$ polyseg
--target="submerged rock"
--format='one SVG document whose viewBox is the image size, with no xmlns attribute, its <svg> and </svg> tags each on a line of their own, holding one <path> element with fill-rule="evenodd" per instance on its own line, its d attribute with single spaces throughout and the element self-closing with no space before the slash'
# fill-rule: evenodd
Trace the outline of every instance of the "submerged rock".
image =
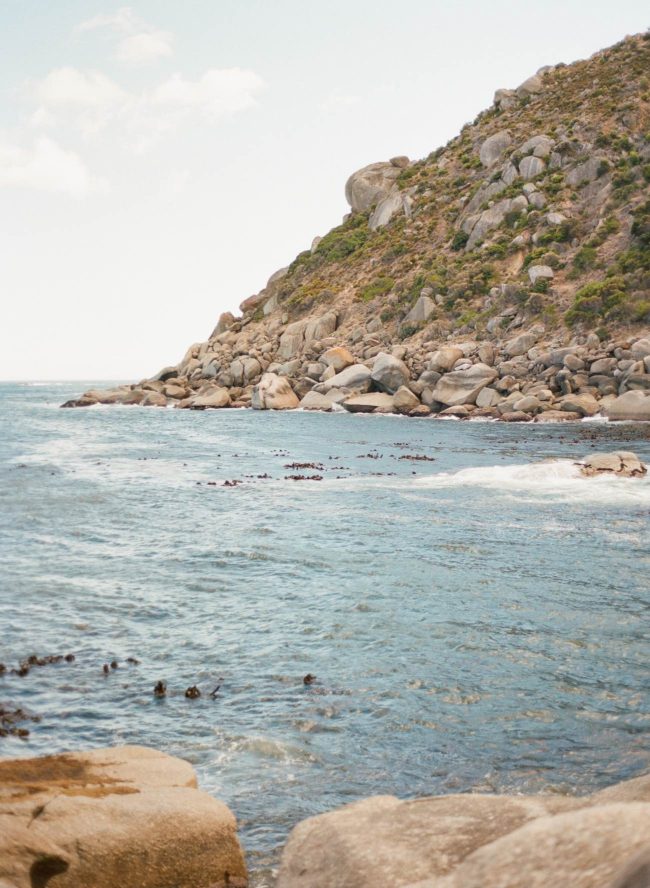
<svg viewBox="0 0 650 888">
<path fill-rule="evenodd" d="M 595 475 L 611 473 L 626 477 L 633 477 L 644 476 L 647 472 L 647 468 L 633 452 L 617 451 L 612 453 L 595 453 L 587 456 L 580 462 L 582 475 L 590 477 Z"/>
</svg>

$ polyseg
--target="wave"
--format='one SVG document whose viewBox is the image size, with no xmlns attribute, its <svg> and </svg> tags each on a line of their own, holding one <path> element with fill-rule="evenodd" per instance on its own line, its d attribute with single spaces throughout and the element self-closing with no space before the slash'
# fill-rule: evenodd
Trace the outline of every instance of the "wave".
<svg viewBox="0 0 650 888">
<path fill-rule="evenodd" d="M 536 463 L 499 466 L 471 467 L 452 473 L 439 473 L 414 479 L 413 485 L 429 489 L 470 488 L 475 487 L 494 490 L 506 495 L 527 494 L 570 500 L 578 499 L 585 502 L 622 503 L 633 505 L 650 505 L 650 475 L 643 478 L 626 478 L 608 474 L 587 478 L 580 473 L 580 467 L 573 460 L 559 459 Z"/>
</svg>

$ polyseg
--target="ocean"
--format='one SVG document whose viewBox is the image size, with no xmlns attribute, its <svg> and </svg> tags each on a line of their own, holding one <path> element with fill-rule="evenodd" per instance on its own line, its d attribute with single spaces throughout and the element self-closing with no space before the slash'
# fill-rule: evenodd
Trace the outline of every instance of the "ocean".
<svg viewBox="0 0 650 888">
<path fill-rule="evenodd" d="M 0 679 L 0 703 L 23 707 L 41 720 L 27 723 L 29 738 L 0 737 L 0 755 L 30 755 L 125 743 L 151 745 L 194 764 L 202 788 L 226 802 L 237 816 L 255 886 L 271 885 L 280 847 L 297 821 L 372 794 L 411 796 L 467 791 L 584 793 L 649 770 L 650 479 L 582 478 L 573 462 L 594 450 L 627 449 L 650 463 L 650 426 L 592 421 L 557 425 L 417 420 L 398 417 L 219 410 L 200 412 L 131 407 L 57 408 L 92 383 L 0 384 L 0 578 L 0 659 L 9 669 Z M 32 668 L 24 677 L 9 672 L 25 657 L 70 653 L 75 659 Z M 152 695 L 156 681 L 167 683 L 166 697 Z M 200 698 L 186 699 L 185 688 L 197 685 Z"/>
</svg>

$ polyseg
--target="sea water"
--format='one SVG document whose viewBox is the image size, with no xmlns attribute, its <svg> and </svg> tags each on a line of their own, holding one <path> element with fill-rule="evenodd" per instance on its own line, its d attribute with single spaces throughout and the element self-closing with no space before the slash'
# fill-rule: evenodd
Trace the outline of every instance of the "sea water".
<svg viewBox="0 0 650 888">
<path fill-rule="evenodd" d="M 0 386 L 0 573 L 0 660 L 11 668 L 28 655 L 75 654 L 75 662 L 33 668 L 28 675 L 0 677 L 0 703 L 18 705 L 41 717 L 27 740 L 0 737 L 0 755 L 31 755 L 124 743 L 147 744 L 192 762 L 203 787 L 233 808 L 257 885 L 270 884 L 279 849 L 293 825 L 304 818 L 379 792 L 405 797 L 450 792 L 587 792 L 650 769 L 648 637 L 650 609 L 650 479 L 582 478 L 574 461 L 595 450 L 631 449 L 650 463 L 650 426 L 589 422 L 553 425 L 417 420 L 389 416 L 115 407 L 62 410 L 57 406 L 89 385 L 32 383 Z M 169 688 L 162 700 L 151 693 L 159 679 Z M 201 698 L 185 699 L 184 690 L 196 684 Z M 105 676 L 104 663 L 120 663 Z"/>
</svg>

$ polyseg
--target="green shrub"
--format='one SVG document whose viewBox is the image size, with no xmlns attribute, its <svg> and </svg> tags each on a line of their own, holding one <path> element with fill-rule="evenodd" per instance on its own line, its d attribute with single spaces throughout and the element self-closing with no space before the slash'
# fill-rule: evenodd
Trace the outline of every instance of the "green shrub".
<svg viewBox="0 0 650 888">
<path fill-rule="evenodd" d="M 385 295 L 392 290 L 395 284 L 394 278 L 386 277 L 380 277 L 366 285 L 357 291 L 357 298 L 361 301 L 368 302 L 377 297 Z"/>
<path fill-rule="evenodd" d="M 368 218 L 367 214 L 354 214 L 350 220 L 334 229 L 324 236 L 318 245 L 315 255 L 329 260 L 336 261 L 344 259 L 357 251 L 365 245 L 371 233 L 367 224 Z"/>
<path fill-rule="evenodd" d="M 577 252 L 573 261 L 573 268 L 578 274 L 582 274 L 595 266 L 597 261 L 597 252 L 595 248 L 591 246 L 582 246 Z"/>
<path fill-rule="evenodd" d="M 469 234 L 462 230 L 458 230 L 454 235 L 451 242 L 451 250 L 458 252 L 463 249 L 466 245 L 469 239 Z"/>
<path fill-rule="evenodd" d="M 616 306 L 625 301 L 626 296 L 624 279 L 619 275 L 602 281 L 588 283 L 577 291 L 573 305 L 565 315 L 565 319 L 568 324 L 572 325 L 579 321 L 593 321 L 598 318 L 606 317 Z"/>
</svg>

